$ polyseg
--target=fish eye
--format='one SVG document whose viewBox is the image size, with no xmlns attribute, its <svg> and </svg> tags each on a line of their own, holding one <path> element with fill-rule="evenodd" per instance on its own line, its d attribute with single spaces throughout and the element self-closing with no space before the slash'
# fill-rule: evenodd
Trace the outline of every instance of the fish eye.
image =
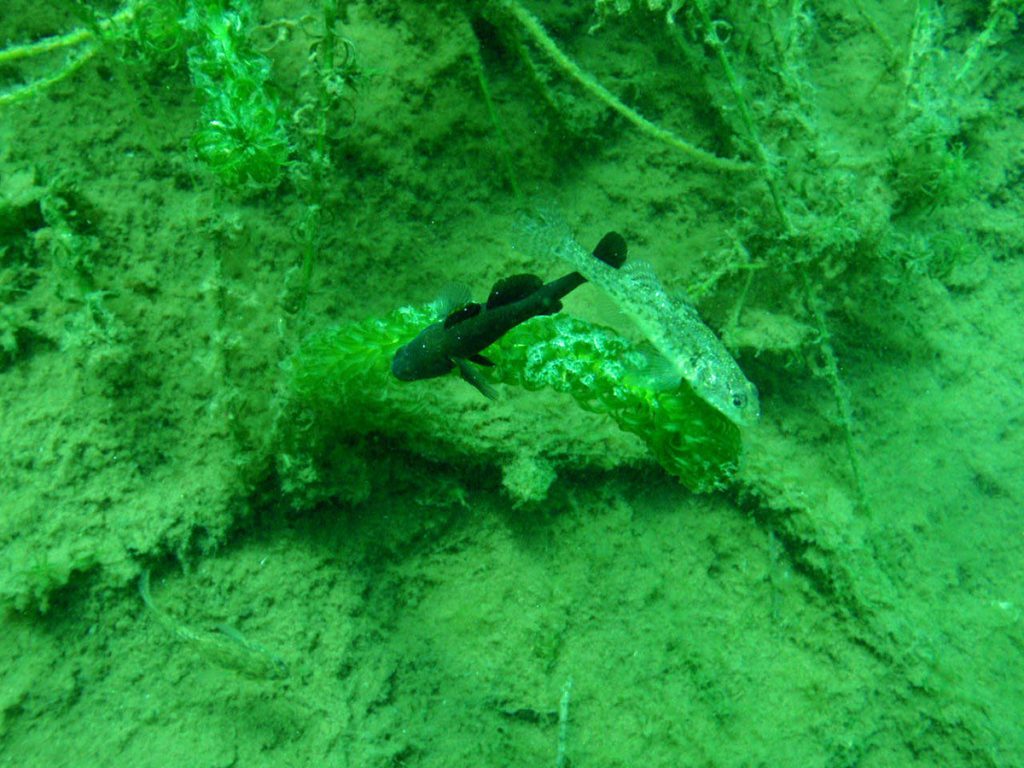
<svg viewBox="0 0 1024 768">
<path fill-rule="evenodd" d="M 732 403 L 734 407 L 738 408 L 742 408 L 746 403 L 746 399 L 744 395 L 740 394 L 734 394 L 732 399 Z"/>
</svg>

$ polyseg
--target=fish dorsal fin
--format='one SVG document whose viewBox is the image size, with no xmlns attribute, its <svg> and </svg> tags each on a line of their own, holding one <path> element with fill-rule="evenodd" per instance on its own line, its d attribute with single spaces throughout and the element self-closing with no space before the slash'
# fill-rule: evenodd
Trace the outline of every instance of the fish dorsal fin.
<svg viewBox="0 0 1024 768">
<path fill-rule="evenodd" d="M 449 314 L 444 321 L 443 326 L 446 330 L 479 314 L 482 308 L 479 303 L 469 303 L 457 309 Z"/>
<path fill-rule="evenodd" d="M 471 292 L 467 285 L 459 283 L 451 283 L 444 286 L 434 305 L 437 319 L 443 319 L 471 302 Z"/>
<path fill-rule="evenodd" d="M 626 261 L 628 248 L 625 239 L 619 233 L 613 231 L 606 233 L 593 251 L 593 255 L 603 262 L 617 269 L 621 267 Z"/>
<path fill-rule="evenodd" d="M 494 284 L 487 301 L 486 308 L 491 309 L 513 303 L 525 298 L 543 286 L 543 280 L 535 274 L 519 274 L 501 279 Z"/>
</svg>

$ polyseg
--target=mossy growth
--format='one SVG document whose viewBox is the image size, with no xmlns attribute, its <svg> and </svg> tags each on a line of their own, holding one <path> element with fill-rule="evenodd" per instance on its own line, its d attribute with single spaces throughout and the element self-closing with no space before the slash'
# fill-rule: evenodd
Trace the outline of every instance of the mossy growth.
<svg viewBox="0 0 1024 768">
<path fill-rule="evenodd" d="M 375 412 L 371 405 L 389 400 L 389 388 L 399 385 L 390 372 L 391 360 L 397 350 L 434 319 L 429 309 L 405 307 L 380 318 L 338 325 L 310 336 L 288 363 L 291 398 L 310 408 L 322 417 L 329 414 L 344 414 L 344 425 L 354 431 L 387 427 L 387 412 Z"/>
<path fill-rule="evenodd" d="M 389 371 L 394 352 L 433 318 L 427 309 L 406 308 L 395 311 L 384 317 L 337 325 L 311 335 L 285 364 L 287 375 L 287 398 L 280 416 L 275 455 L 277 482 L 280 492 L 295 509 L 310 509 L 329 499 L 358 504 L 369 496 L 371 485 L 369 468 L 352 443 L 363 435 L 373 432 L 385 434 L 408 434 L 414 423 L 422 422 L 414 391 L 400 388 Z"/>
<path fill-rule="evenodd" d="M 723 488 L 736 469 L 741 447 L 740 431 L 731 421 L 695 394 L 685 382 L 670 390 L 654 388 L 642 373 L 647 358 L 637 347 L 609 329 L 566 315 L 537 317 L 514 329 L 488 350 L 488 355 L 495 363 L 495 379 L 532 390 L 548 387 L 570 395 L 582 409 L 610 416 L 622 430 L 639 435 L 665 470 L 696 492 Z"/>
<path fill-rule="evenodd" d="M 68 33 L 0 50 L 0 65 L 23 71 L 24 82 L 0 90 L 0 107 L 34 97 L 71 76 L 101 51 L 114 48 L 116 64 L 128 73 L 128 65 L 142 65 L 142 73 L 163 75 L 178 65 L 186 48 L 188 67 L 202 103 L 201 123 L 191 142 L 195 154 L 229 187 L 248 190 L 275 187 L 282 179 L 292 151 L 283 115 L 270 89 L 270 63 L 248 40 L 253 26 L 251 3 L 246 0 L 140 0 L 107 17 L 101 17 L 90 4 L 67 2 L 68 9 L 86 25 Z M 42 66 L 58 52 L 65 52 L 65 61 L 49 72 Z"/>
<path fill-rule="evenodd" d="M 666 470 L 696 492 L 724 487 L 737 467 L 741 446 L 740 429 L 683 385 L 669 392 L 652 388 L 640 373 L 645 357 L 633 344 L 608 329 L 565 315 L 535 318 L 521 325 L 486 350 L 496 364 L 489 374 L 494 381 L 533 390 L 548 387 L 570 395 L 582 409 L 611 417 L 620 428 L 639 436 Z M 416 401 L 415 387 L 431 386 L 429 381 L 403 385 L 391 376 L 390 365 L 394 352 L 434 318 L 428 308 L 406 308 L 378 319 L 338 326 L 315 335 L 305 342 L 289 363 L 291 403 L 313 413 L 319 429 L 345 433 L 377 432 L 410 435 L 430 433 L 429 418 Z M 298 466 L 307 477 L 310 468 L 291 452 L 285 464 Z M 301 477 L 293 474 L 286 482 L 301 484 Z"/>
<path fill-rule="evenodd" d="M 248 43 L 246 31 L 251 25 L 249 4 L 240 0 L 227 6 L 222 0 L 195 0 L 185 18 L 184 25 L 194 36 L 194 44 L 188 49 L 188 61 L 193 80 L 203 99 L 202 125 L 193 137 L 192 146 L 197 155 L 227 186 L 237 188 L 270 188 L 279 184 L 288 161 L 291 147 L 276 100 L 269 91 L 270 62 Z"/>
</svg>

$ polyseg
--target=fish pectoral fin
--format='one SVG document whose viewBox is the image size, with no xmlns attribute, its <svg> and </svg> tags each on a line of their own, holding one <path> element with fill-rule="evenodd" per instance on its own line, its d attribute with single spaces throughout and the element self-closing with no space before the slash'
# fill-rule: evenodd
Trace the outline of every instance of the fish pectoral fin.
<svg viewBox="0 0 1024 768">
<path fill-rule="evenodd" d="M 493 400 L 497 399 L 497 391 L 481 376 L 479 372 L 472 367 L 467 359 L 461 358 L 455 358 L 454 360 L 459 370 L 461 377 L 483 394 L 486 398 Z"/>
<path fill-rule="evenodd" d="M 482 354 L 478 353 L 469 357 L 468 360 L 479 365 L 487 367 L 494 367 L 495 363 L 491 360 Z"/>
</svg>

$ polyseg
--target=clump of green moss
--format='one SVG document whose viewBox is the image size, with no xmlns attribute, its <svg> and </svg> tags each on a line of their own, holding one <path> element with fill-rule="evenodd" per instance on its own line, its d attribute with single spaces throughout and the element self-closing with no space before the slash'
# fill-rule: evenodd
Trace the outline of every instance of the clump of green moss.
<svg viewBox="0 0 1024 768">
<path fill-rule="evenodd" d="M 620 428 L 642 438 L 663 468 L 696 492 L 723 487 L 737 467 L 741 446 L 740 431 L 730 420 L 694 393 L 685 382 L 670 390 L 656 388 L 639 372 L 646 364 L 645 356 L 634 345 L 610 330 L 567 315 L 537 317 L 511 331 L 487 352 L 495 364 L 495 376 L 502 382 L 534 390 L 547 387 L 569 394 L 582 409 L 610 416 Z"/>
<path fill-rule="evenodd" d="M 666 392 L 652 387 L 637 371 L 644 366 L 644 356 L 635 346 L 612 331 L 566 315 L 535 318 L 514 329 L 486 351 L 496 364 L 490 375 L 497 381 L 535 391 L 546 387 L 569 394 L 582 409 L 611 417 L 620 428 L 639 436 L 666 470 L 696 492 L 724 486 L 737 468 L 741 445 L 739 428 L 684 385 Z M 290 362 L 290 391 L 293 402 L 313 411 L 319 424 L 330 423 L 339 431 L 353 433 L 373 431 L 415 434 L 430 431 L 411 421 L 428 419 L 414 407 L 402 407 L 399 387 L 411 387 L 394 379 L 389 370 L 394 352 L 433 319 L 426 308 L 402 308 L 383 318 L 338 326 L 315 335 L 305 342 Z"/>
<path fill-rule="evenodd" d="M 227 186 L 265 188 L 277 186 L 289 159 L 291 147 L 276 100 L 269 91 L 270 62 L 249 44 L 246 35 L 251 13 L 248 4 L 239 0 L 228 5 L 221 0 L 195 0 L 185 18 L 184 25 L 194 36 L 194 44 L 188 49 L 188 61 L 193 80 L 203 99 L 201 128 L 193 135 L 192 146 L 197 155 Z"/>
</svg>

